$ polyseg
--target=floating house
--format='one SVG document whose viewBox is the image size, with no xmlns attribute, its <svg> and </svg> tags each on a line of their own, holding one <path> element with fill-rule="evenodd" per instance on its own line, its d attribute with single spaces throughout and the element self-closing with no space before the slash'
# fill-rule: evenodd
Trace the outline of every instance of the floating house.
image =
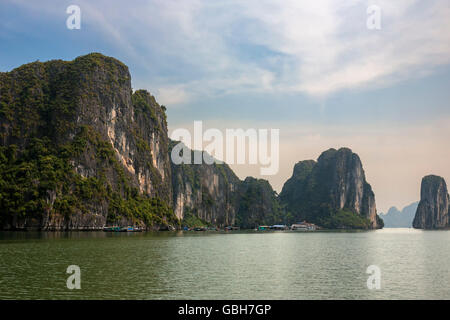
<svg viewBox="0 0 450 320">
<path fill-rule="evenodd" d="M 289 228 L 288 226 L 284 225 L 274 225 L 270 226 L 270 229 L 273 230 L 288 230 Z"/>
<path fill-rule="evenodd" d="M 304 221 L 299 223 L 291 225 L 291 230 L 296 231 L 313 231 L 317 229 L 317 227 L 316 225 L 311 223 L 306 223 L 308 222 Z"/>
</svg>

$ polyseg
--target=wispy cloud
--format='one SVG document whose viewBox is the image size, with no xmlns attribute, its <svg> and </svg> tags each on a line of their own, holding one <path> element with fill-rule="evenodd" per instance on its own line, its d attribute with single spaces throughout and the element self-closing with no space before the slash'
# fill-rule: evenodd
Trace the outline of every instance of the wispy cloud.
<svg viewBox="0 0 450 320">
<path fill-rule="evenodd" d="M 141 67 L 153 72 L 151 80 L 136 79 L 138 83 L 146 83 L 159 91 L 163 103 L 181 103 L 183 98 L 198 96 L 251 91 L 280 91 L 299 92 L 314 96 L 325 96 L 345 89 L 379 87 L 433 72 L 435 68 L 450 62 L 450 34 L 445 31 L 450 29 L 450 10 L 448 0 L 430 0 L 425 3 L 414 0 L 340 1 L 326 0 L 308 1 L 286 0 L 281 2 L 272 0 L 224 1 L 191 0 L 177 1 L 165 0 L 116 2 L 80 0 L 76 2 L 82 9 L 85 26 L 94 32 L 100 32 Z M 367 6 L 375 3 L 381 8 L 382 30 L 370 30 L 366 29 Z M 47 10 L 56 15 L 52 1 L 40 1 L 38 5 L 31 1 L 9 0 L 16 4 L 34 9 Z"/>
<path fill-rule="evenodd" d="M 290 175 L 294 163 L 302 159 L 315 158 L 328 147 L 349 146 L 362 157 L 368 178 L 377 193 L 377 202 L 383 210 L 394 204 L 401 206 L 417 200 L 421 176 L 431 173 L 449 177 L 448 87 L 450 55 L 450 3 L 446 0 L 346 0 L 284 1 L 270 0 L 131 0 L 125 1 L 93 0 L 1 0 L 0 7 L 13 10 L 0 13 L 0 52 L 10 52 L 8 66 L 21 64 L 23 59 L 74 57 L 88 50 L 99 50 L 119 58 L 131 67 L 134 88 L 146 88 L 155 95 L 159 103 L 168 106 L 170 128 L 191 126 L 193 120 L 205 120 L 210 128 L 281 128 L 281 159 L 280 174 L 269 179 L 278 191 Z M 66 6 L 78 4 L 82 11 L 82 32 L 65 31 Z M 366 29 L 367 7 L 373 3 L 381 8 L 381 30 Z M 258 168 L 234 166 L 240 177 L 259 174 Z M 426 76 L 441 69 L 441 74 L 400 86 L 403 81 Z M 30 48 L 31 54 L 17 59 L 13 56 L 25 48 Z M 384 90 L 367 92 L 381 87 L 389 87 Z M 182 110 L 174 110 L 174 106 L 186 107 Z"/>
<path fill-rule="evenodd" d="M 290 58 L 290 72 L 283 75 L 288 79 L 289 89 L 302 91 L 314 95 L 322 95 L 344 89 L 365 86 L 381 86 L 386 80 L 390 83 L 414 76 L 420 70 L 421 76 L 425 72 L 430 72 L 436 66 L 450 63 L 450 34 L 441 30 L 448 30 L 450 23 L 448 18 L 450 14 L 448 1 L 430 1 L 425 5 L 412 0 L 388 1 L 374 1 L 381 9 L 382 30 L 367 30 L 366 25 L 366 9 L 369 2 L 363 1 L 337 1 L 327 0 L 304 3 L 297 1 L 284 1 L 279 7 L 266 0 L 259 6 L 252 4 L 247 7 L 246 14 L 257 20 L 260 27 L 249 37 L 249 41 L 257 41 L 275 51 L 281 52 Z"/>
<path fill-rule="evenodd" d="M 157 95 L 159 100 L 169 105 L 176 105 L 180 103 L 189 101 L 190 97 L 189 93 L 186 90 L 183 86 L 177 86 L 179 87 L 172 86 L 168 86 L 170 87 L 160 87 L 160 88 L 156 90 L 155 94 Z"/>
</svg>

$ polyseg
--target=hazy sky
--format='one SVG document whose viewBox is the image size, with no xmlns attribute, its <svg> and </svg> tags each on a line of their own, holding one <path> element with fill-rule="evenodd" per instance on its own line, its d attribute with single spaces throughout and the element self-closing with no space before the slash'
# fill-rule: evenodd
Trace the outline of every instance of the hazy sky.
<svg viewBox="0 0 450 320">
<path fill-rule="evenodd" d="M 61 1 L 1 0 L 0 5 L 0 71 L 8 71 L 24 63 L 58 58 L 68 60 L 93 51 L 116 57 L 130 67 L 134 89 L 145 88 L 155 95 L 160 103 L 167 106 L 170 131 L 182 127 L 191 128 L 194 120 L 203 120 L 205 127 L 226 128 L 280 128 L 280 171 L 278 175 L 266 177 L 278 192 L 292 173 L 293 166 L 298 160 L 315 159 L 327 148 L 346 146 L 361 156 L 368 181 L 373 186 L 379 211 L 385 211 L 394 204 L 400 208 L 419 199 L 421 177 L 431 173 L 443 176 L 450 184 L 450 104 L 450 4 L 449 0 L 425 1 L 406 0 L 352 1 L 317 0 L 313 1 L 264 1 L 165 0 L 155 1 L 131 0 L 125 1 L 95 0 Z M 73 3 L 81 8 L 81 30 L 66 29 L 66 8 Z M 368 5 L 377 5 L 381 10 L 381 30 L 369 30 L 366 25 Z M 259 166 L 236 166 L 232 167 L 242 179 L 247 175 L 259 176 Z"/>
</svg>

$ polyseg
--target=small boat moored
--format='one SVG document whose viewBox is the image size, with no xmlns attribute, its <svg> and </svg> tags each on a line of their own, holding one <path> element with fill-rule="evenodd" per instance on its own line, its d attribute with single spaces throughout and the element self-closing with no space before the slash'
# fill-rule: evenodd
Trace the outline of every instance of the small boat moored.
<svg viewBox="0 0 450 320">
<path fill-rule="evenodd" d="M 115 226 L 111 226 L 109 227 L 105 227 L 104 226 L 103 231 L 108 232 L 120 232 L 121 228 L 122 227 Z"/>
<path fill-rule="evenodd" d="M 317 227 L 316 225 L 312 223 L 308 223 L 305 221 L 303 221 L 303 222 L 295 224 L 292 225 L 291 228 L 292 231 L 314 231 L 318 228 Z"/>
<path fill-rule="evenodd" d="M 270 229 L 273 230 L 288 230 L 289 228 L 288 226 L 284 225 L 274 225 L 270 226 Z"/>
<path fill-rule="evenodd" d="M 138 227 L 131 226 L 123 227 L 116 226 L 113 226 L 109 227 L 105 227 L 104 226 L 103 231 L 108 232 L 139 232 L 143 231 L 143 229 Z"/>
</svg>

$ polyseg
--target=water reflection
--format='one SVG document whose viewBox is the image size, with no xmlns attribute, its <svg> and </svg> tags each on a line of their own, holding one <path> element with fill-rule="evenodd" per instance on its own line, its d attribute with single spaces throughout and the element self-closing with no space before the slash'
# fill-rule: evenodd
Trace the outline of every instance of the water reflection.
<svg viewBox="0 0 450 320">
<path fill-rule="evenodd" d="M 450 298 L 449 284 L 450 232 L 425 232 L 414 230 L 385 229 L 381 231 L 361 232 L 326 232 L 304 233 L 282 232 L 265 233 L 253 232 L 153 232 L 131 233 L 79 232 L 0 232 L 0 299 L 39 298 L 56 299 L 380 299 Z M 65 285 L 67 277 L 66 268 L 72 264 L 79 265 L 82 271 L 82 290 L 68 290 Z M 370 265 L 378 265 L 382 271 L 382 290 L 369 290 L 366 286 L 367 277 L 366 268 Z"/>
</svg>

